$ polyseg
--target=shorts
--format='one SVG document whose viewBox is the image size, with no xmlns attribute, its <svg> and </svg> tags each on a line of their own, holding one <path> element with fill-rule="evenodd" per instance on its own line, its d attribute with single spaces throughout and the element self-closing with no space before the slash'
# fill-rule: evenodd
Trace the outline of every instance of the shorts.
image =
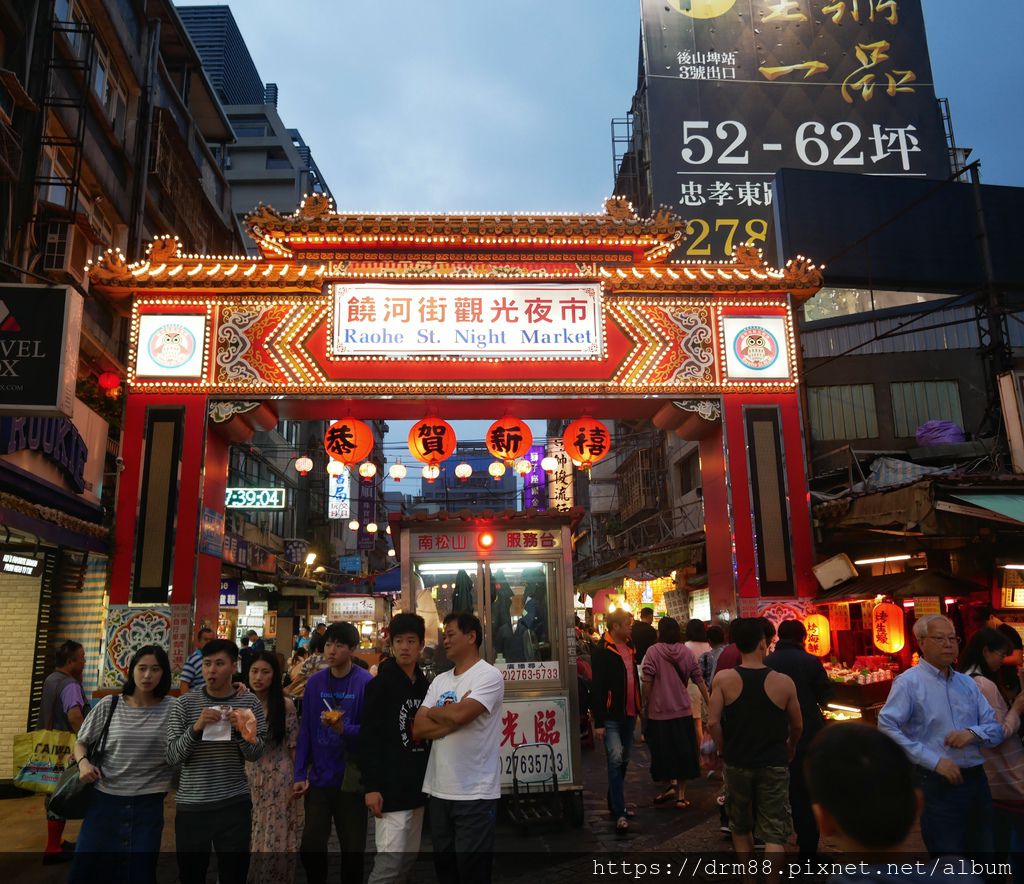
<svg viewBox="0 0 1024 884">
<path fill-rule="evenodd" d="M 738 835 L 753 834 L 768 844 L 785 844 L 792 832 L 792 819 L 789 798 L 789 769 L 785 766 L 775 766 L 755 768 L 743 768 L 727 764 L 724 773 L 726 799 L 725 808 L 729 818 L 730 831 Z"/>
</svg>

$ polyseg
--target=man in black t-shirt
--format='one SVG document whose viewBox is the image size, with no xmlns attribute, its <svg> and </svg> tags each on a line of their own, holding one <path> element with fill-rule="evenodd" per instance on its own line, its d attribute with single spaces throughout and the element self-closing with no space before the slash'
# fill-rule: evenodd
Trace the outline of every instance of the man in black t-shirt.
<svg viewBox="0 0 1024 884">
<path fill-rule="evenodd" d="M 654 612 L 652 608 L 646 607 L 640 611 L 639 619 L 633 622 L 631 633 L 631 639 L 634 649 L 637 665 L 641 665 L 647 649 L 658 641 L 658 632 L 653 626 Z"/>
</svg>

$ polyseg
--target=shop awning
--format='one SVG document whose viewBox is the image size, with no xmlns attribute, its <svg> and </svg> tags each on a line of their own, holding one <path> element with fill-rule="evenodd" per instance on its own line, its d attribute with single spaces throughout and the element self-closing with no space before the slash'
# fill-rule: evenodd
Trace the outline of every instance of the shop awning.
<svg viewBox="0 0 1024 884">
<path fill-rule="evenodd" d="M 650 579 L 650 575 L 646 572 L 636 569 L 620 569 L 609 573 L 592 577 L 575 584 L 574 591 L 579 594 L 593 595 L 600 590 L 614 588 L 622 585 L 623 580 L 628 578 L 637 580 Z"/>
<path fill-rule="evenodd" d="M 1024 524 L 1024 494 L 956 494 L 955 498 L 1000 517 Z M 983 514 L 978 515 L 983 518 L 992 518 Z"/>
<path fill-rule="evenodd" d="M 813 601 L 817 604 L 869 601 L 880 595 L 900 601 L 917 597 L 935 596 L 940 597 L 960 597 L 984 590 L 981 586 L 934 569 L 929 569 L 857 578 L 819 595 Z"/>
</svg>

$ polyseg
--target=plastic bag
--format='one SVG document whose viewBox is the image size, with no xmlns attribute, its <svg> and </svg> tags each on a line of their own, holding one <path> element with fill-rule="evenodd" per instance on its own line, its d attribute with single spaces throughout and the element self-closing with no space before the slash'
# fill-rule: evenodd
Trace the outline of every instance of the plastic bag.
<svg viewBox="0 0 1024 884">
<path fill-rule="evenodd" d="M 720 770 L 722 766 L 720 757 L 718 755 L 716 746 L 713 739 L 709 737 L 705 737 L 700 748 L 700 761 L 702 769 L 709 772 L 714 772 Z"/>
<path fill-rule="evenodd" d="M 29 733 L 16 735 L 13 741 L 13 757 L 14 785 L 32 792 L 53 793 L 67 763 L 71 760 L 76 738 L 74 733 L 55 730 L 38 730 Z"/>
</svg>

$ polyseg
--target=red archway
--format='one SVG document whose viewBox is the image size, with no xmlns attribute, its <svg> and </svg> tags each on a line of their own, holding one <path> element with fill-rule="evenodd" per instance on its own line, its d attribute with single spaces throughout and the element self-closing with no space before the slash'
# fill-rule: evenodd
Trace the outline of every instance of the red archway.
<svg viewBox="0 0 1024 884">
<path fill-rule="evenodd" d="M 154 240 L 144 260 L 131 265 L 111 251 L 89 270 L 92 285 L 131 310 L 131 349 L 110 603 L 125 604 L 142 588 L 172 585 L 171 603 L 194 606 L 195 620 L 216 619 L 220 558 L 202 551 L 202 521 L 223 519 L 228 446 L 282 420 L 336 417 L 340 402 L 353 417 L 407 417 L 438 401 L 449 419 L 492 417 L 508 408 L 527 418 L 579 416 L 645 418 L 700 444 L 712 609 L 765 597 L 806 597 L 814 594 L 813 555 L 798 391 L 799 379 L 792 306 L 820 288 L 821 274 L 804 258 L 772 270 L 754 247 L 738 247 L 731 262 L 675 264 L 666 258 L 682 238 L 686 223 L 665 211 L 640 220 L 624 200 L 608 200 L 603 214 L 518 216 L 373 216 L 337 214 L 323 197 L 311 197 L 290 217 L 260 206 L 247 220 L 261 256 L 185 255 L 171 236 Z"/>
</svg>

